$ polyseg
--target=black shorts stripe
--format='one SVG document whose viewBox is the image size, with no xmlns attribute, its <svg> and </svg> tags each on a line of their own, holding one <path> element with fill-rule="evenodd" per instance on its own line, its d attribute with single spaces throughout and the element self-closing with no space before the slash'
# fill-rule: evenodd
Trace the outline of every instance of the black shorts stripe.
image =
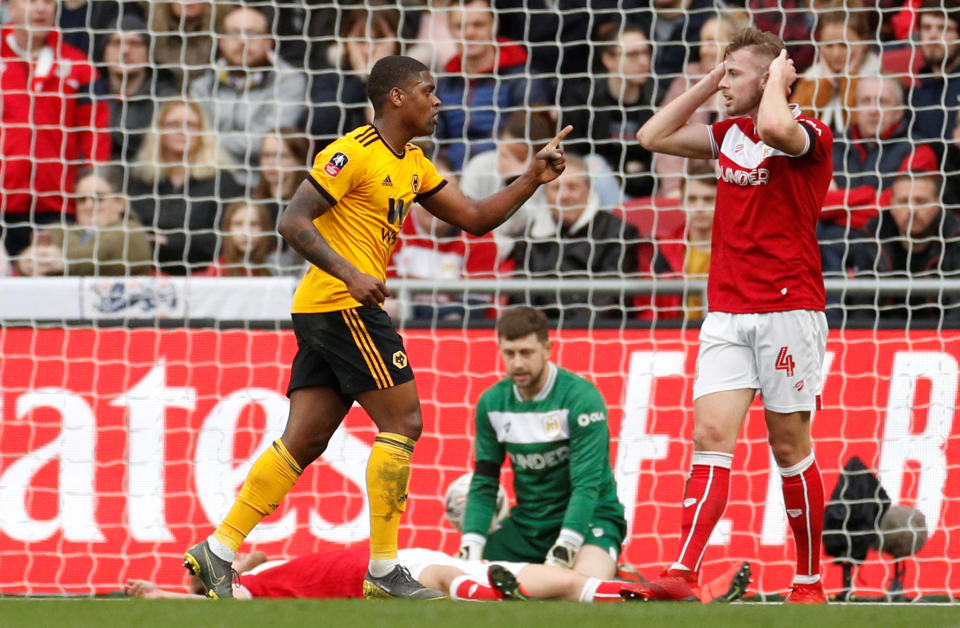
<svg viewBox="0 0 960 628">
<path fill-rule="evenodd" d="M 341 312 L 345 324 L 350 331 L 354 341 L 376 384 L 378 389 L 382 389 L 387 387 L 381 372 L 376 369 L 375 363 L 372 362 L 369 355 L 369 350 L 366 346 L 355 328 L 347 310 Z"/>
<path fill-rule="evenodd" d="M 354 319 L 355 327 L 365 341 L 366 346 L 369 348 L 371 358 L 378 367 L 384 378 L 387 383 L 387 387 L 395 386 L 389 370 L 384 362 L 375 342 L 369 333 L 359 313 L 356 309 L 346 310 L 348 318 Z"/>
</svg>

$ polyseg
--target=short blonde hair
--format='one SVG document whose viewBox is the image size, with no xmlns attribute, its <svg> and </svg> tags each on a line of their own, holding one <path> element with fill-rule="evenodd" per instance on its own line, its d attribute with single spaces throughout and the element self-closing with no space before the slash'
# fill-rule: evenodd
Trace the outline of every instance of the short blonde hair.
<svg viewBox="0 0 960 628">
<path fill-rule="evenodd" d="M 728 57 L 732 53 L 742 48 L 751 47 L 755 47 L 759 53 L 769 56 L 771 60 L 776 58 L 785 47 L 783 40 L 775 34 L 770 32 L 762 31 L 752 26 L 748 26 L 737 31 L 733 36 L 724 53 L 724 58 Z"/>
</svg>

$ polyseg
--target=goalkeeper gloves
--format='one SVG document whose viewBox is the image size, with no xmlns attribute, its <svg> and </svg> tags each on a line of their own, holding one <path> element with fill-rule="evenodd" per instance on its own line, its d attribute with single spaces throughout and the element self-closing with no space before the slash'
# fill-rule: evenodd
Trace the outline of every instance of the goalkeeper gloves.
<svg viewBox="0 0 960 628">
<path fill-rule="evenodd" d="M 467 533 L 462 536 L 460 549 L 456 557 L 463 560 L 481 560 L 486 540 L 484 536 L 474 533 Z"/>
<path fill-rule="evenodd" d="M 547 553 L 544 562 L 546 565 L 569 568 L 573 566 L 577 554 L 583 543 L 584 537 L 575 531 L 565 528 L 561 530 L 554 544 Z"/>
</svg>

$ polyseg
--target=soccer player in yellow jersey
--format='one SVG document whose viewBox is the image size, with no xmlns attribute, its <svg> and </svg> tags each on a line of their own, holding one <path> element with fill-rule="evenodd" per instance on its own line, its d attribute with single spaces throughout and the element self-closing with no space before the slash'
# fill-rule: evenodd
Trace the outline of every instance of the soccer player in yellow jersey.
<svg viewBox="0 0 960 628">
<path fill-rule="evenodd" d="M 293 325 L 299 348 L 293 362 L 289 387 L 290 410 L 284 434 L 255 462 L 231 510 L 213 534 L 186 551 L 184 566 L 200 578 L 210 597 L 232 597 L 230 562 L 246 537 L 263 517 L 273 512 L 307 465 L 320 456 L 355 399 L 379 428 L 368 464 L 366 480 L 371 516 L 370 561 L 363 585 L 365 596 L 425 599 L 444 598 L 443 592 L 421 586 L 396 559 L 400 515 L 405 511 L 411 454 L 423 427 L 415 380 L 400 337 L 380 305 L 390 293 L 385 283 L 386 267 L 402 224 L 414 201 L 441 219 L 474 234 L 485 234 L 509 218 L 541 185 L 558 177 L 566 166 L 559 143 L 573 127 L 566 127 L 534 157 L 524 174 L 495 195 L 476 202 L 465 197 L 455 185 L 444 180 L 424 154 L 409 140 L 434 132 L 440 105 L 428 67 L 409 57 L 391 56 L 379 60 L 371 70 L 366 91 L 374 109 L 374 123 L 352 130 L 317 155 L 311 175 L 299 188 L 280 219 L 279 233 L 312 264 L 295 293 L 292 310 Z"/>
</svg>

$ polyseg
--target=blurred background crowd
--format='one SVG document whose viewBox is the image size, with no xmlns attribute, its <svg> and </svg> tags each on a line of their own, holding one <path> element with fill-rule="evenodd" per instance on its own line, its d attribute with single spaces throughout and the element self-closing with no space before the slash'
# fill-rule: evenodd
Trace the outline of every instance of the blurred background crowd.
<svg viewBox="0 0 960 628">
<path fill-rule="evenodd" d="M 572 124 L 566 173 L 536 194 L 515 217 L 487 237 L 470 236 L 415 207 L 403 227 L 390 270 L 392 276 L 431 279 L 484 278 L 704 278 L 708 270 L 716 183 L 713 164 L 651 155 L 635 141 L 636 131 L 654 112 L 721 62 L 732 32 L 750 23 L 783 36 L 799 73 L 790 99 L 834 129 L 834 176 L 818 229 L 826 277 L 960 278 L 960 128 L 960 7 L 955 0 L 487 0 L 247 1 L 4 0 L 0 38 L 0 229 L 0 274 L 21 276 L 132 275 L 299 276 L 305 263 L 276 236 L 277 215 L 309 173 L 315 153 L 337 137 L 371 120 L 364 84 L 372 63 L 387 54 L 413 55 L 431 68 L 442 104 L 437 132 L 421 144 L 447 178 L 478 199 L 509 183 L 560 125 Z M 562 320 L 694 319 L 704 315 L 699 291 L 677 296 L 584 291 L 527 298 Z M 834 319 L 960 321 L 960 296 L 909 294 L 831 298 Z M 414 303 L 410 316 L 437 318 L 490 317 L 499 297 L 431 294 Z M 705 124 L 725 117 L 715 100 L 695 114 Z"/>
</svg>

